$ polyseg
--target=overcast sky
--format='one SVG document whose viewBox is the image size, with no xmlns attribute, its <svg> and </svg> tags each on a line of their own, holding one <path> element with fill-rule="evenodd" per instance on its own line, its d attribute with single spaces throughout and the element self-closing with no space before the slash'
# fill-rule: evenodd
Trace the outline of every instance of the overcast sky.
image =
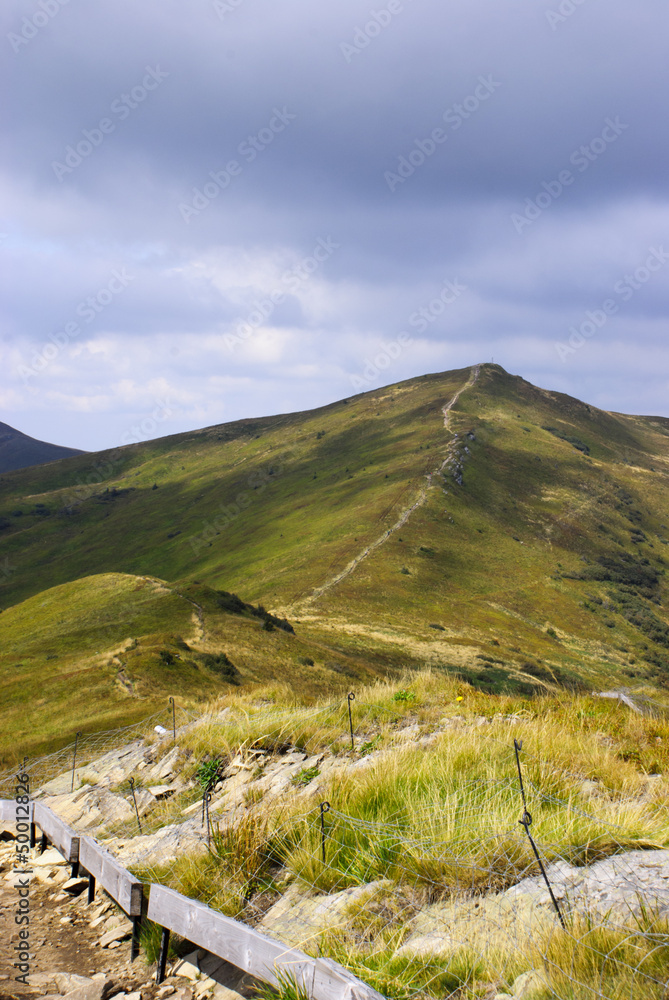
<svg viewBox="0 0 669 1000">
<path fill-rule="evenodd" d="M 0 253 L 2 260 L 2 420 L 40 439 L 93 450 L 244 417 L 304 409 L 409 377 L 492 360 L 542 386 L 562 390 L 608 409 L 669 415 L 669 222 L 666 94 L 669 9 L 665 0 L 448 0 L 188 0 L 4 0 L 0 21 L 5 85 Z"/>
</svg>

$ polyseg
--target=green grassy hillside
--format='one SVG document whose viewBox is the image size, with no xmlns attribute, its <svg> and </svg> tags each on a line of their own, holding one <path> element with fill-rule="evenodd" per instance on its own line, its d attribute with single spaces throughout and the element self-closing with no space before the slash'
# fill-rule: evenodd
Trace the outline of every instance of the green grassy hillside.
<svg viewBox="0 0 669 1000">
<path fill-rule="evenodd" d="M 191 587 L 231 591 L 290 620 L 296 634 L 263 630 L 259 619 L 205 607 L 205 636 L 198 639 L 200 653 L 224 652 L 240 671 L 237 683 L 283 679 L 285 670 L 301 692 L 426 664 L 455 673 L 486 692 L 627 686 L 651 693 L 669 687 L 669 637 L 666 568 L 669 515 L 669 419 L 606 413 L 564 395 L 537 388 L 491 364 L 472 369 L 429 375 L 342 400 L 317 410 L 233 423 L 4 474 L 0 482 L 0 581 L 2 676 L 18 706 L 26 695 L 14 681 L 18 654 L 26 677 L 48 656 L 106 657 L 127 638 L 193 634 Z M 145 690 L 138 675 L 132 709 L 174 692 L 174 682 L 149 673 Z M 39 621 L 40 601 L 54 608 L 49 628 L 30 635 L 41 647 L 17 646 L 17 622 Z M 85 676 L 91 726 L 105 714 L 92 661 Z M 127 579 L 164 580 L 165 591 L 145 581 L 146 601 L 121 596 Z M 179 675 L 194 698 L 227 681 L 207 675 L 203 665 L 194 688 Z M 75 617 L 66 625 L 56 617 L 65 602 Z M 106 589 L 111 578 L 120 592 L 110 604 Z M 116 669 L 112 688 L 122 700 Z"/>
<path fill-rule="evenodd" d="M 351 656 L 338 656 L 330 647 L 296 636 L 285 621 L 262 613 L 231 595 L 197 583 L 175 588 L 158 579 L 121 574 L 102 574 L 52 588 L 4 611 L 1 616 L 0 690 L 3 712 L 0 739 L 0 763 L 13 762 L 23 755 L 47 752 L 71 742 L 79 729 L 84 735 L 138 722 L 155 712 L 166 709 L 170 695 L 181 709 L 191 710 L 219 696 L 253 684 L 284 683 L 288 675 L 294 691 L 313 697 L 345 689 L 352 679 L 374 678 L 393 672 L 387 663 Z"/>
</svg>

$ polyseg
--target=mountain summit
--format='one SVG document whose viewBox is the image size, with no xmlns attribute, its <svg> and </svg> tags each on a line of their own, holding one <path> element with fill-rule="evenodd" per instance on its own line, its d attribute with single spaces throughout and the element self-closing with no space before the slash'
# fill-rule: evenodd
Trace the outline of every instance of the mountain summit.
<svg viewBox="0 0 669 1000">
<path fill-rule="evenodd" d="M 329 689 L 351 677 L 428 666 L 455 672 L 475 686 L 494 691 L 625 684 L 650 690 L 669 685 L 669 624 L 666 611 L 669 528 L 669 419 L 606 412 L 564 394 L 541 389 L 491 363 L 466 369 L 423 376 L 350 397 L 311 411 L 237 421 L 13 473 L 0 484 L 3 555 L 16 570 L 0 577 L 0 601 L 4 609 L 88 577 L 87 601 L 110 586 L 106 574 L 124 574 L 124 610 L 95 641 L 95 651 L 157 628 L 142 621 L 142 590 L 149 579 L 181 607 L 172 630 L 183 636 L 183 613 L 196 616 L 202 650 L 226 653 L 242 681 L 289 677 L 303 688 Z M 241 634 L 261 627 L 259 618 L 233 619 L 225 592 L 289 620 L 296 634 L 265 635 L 264 660 Z M 139 578 L 136 598 L 128 580 Z"/>
</svg>

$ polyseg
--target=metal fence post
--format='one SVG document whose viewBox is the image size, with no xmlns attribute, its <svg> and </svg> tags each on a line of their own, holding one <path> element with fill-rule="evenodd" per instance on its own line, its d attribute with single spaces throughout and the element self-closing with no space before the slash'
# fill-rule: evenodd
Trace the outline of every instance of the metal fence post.
<svg viewBox="0 0 669 1000">
<path fill-rule="evenodd" d="M 547 887 L 555 910 L 561 923 L 562 928 L 566 930 L 565 923 L 556 898 L 554 894 L 537 848 L 530 832 L 529 828 L 532 823 L 532 817 L 527 808 L 525 792 L 524 787 L 519 753 L 522 748 L 522 740 L 518 740 L 514 739 L 514 746 L 521 793 L 523 805 L 523 814 L 519 822 L 523 827 L 532 847 L 536 859 L 539 865 L 542 876 Z"/>
<path fill-rule="evenodd" d="M 167 928 L 163 928 L 162 931 L 160 951 L 156 976 L 156 984 L 161 984 L 165 978 L 165 974 L 170 940 L 170 930 Z"/>
<path fill-rule="evenodd" d="M 323 864 L 326 864 L 326 833 L 324 815 L 329 811 L 331 807 L 329 802 L 326 801 L 320 804 L 320 816 L 321 838 L 321 847 Z"/>
<path fill-rule="evenodd" d="M 173 696 L 170 696 L 167 703 L 171 704 L 172 709 L 173 723 L 173 744 L 176 740 L 176 730 L 175 707 L 175 701 Z"/>
<path fill-rule="evenodd" d="M 142 830 L 141 823 L 136 800 L 135 791 L 135 780 L 133 776 L 128 779 L 131 790 L 137 821 L 140 834 L 142 834 Z"/>
<path fill-rule="evenodd" d="M 139 954 L 140 936 L 142 917 L 143 916 L 139 915 L 132 918 L 133 927 L 131 945 L 131 962 L 137 958 Z"/>
<path fill-rule="evenodd" d="M 351 704 L 354 699 L 355 701 L 355 694 L 351 691 L 347 696 L 348 707 L 349 723 L 351 745 L 351 749 L 354 750 L 355 749 L 354 742 L 354 736 L 352 714 L 352 709 Z"/>
<path fill-rule="evenodd" d="M 79 739 L 82 735 L 82 731 L 77 731 L 75 738 L 74 748 L 73 755 L 72 774 L 71 785 L 71 792 L 75 791 L 74 790 L 74 782 L 76 763 L 77 748 Z"/>
</svg>

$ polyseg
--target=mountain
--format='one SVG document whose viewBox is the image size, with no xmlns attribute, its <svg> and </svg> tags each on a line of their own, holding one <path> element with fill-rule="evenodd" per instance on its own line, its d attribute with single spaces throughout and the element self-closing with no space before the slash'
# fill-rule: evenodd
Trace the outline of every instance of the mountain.
<svg viewBox="0 0 669 1000">
<path fill-rule="evenodd" d="M 105 574 L 145 580 L 189 599 L 205 618 L 204 634 L 188 638 L 182 621 L 148 624 L 127 625 L 94 646 L 100 656 L 127 639 L 152 635 L 144 667 L 126 662 L 125 677 L 160 670 L 161 649 L 177 655 L 179 637 L 199 653 L 224 653 L 239 670 L 238 684 L 288 681 L 302 693 L 352 685 L 356 680 L 428 666 L 456 674 L 484 691 L 526 693 L 624 686 L 662 699 L 669 686 L 669 629 L 666 570 L 669 535 L 669 419 L 605 412 L 564 394 L 540 389 L 490 363 L 469 369 L 428 375 L 363 393 L 311 411 L 244 420 L 5 474 L 0 485 L 0 605 L 6 609 L 39 596 L 67 584 L 96 593 Z M 27 650 L 19 628 L 8 653 L 2 627 L 18 609 L 0 615 L 0 674 L 17 687 L 46 665 L 46 647 Z M 260 618 L 239 616 L 219 603 L 223 591 L 289 620 L 296 634 L 265 630 Z M 64 614 L 61 634 L 50 637 L 50 656 L 73 644 Z M 143 592 L 138 582 L 127 588 L 125 603 L 130 610 Z M 231 681 L 217 676 L 221 691 Z"/>
<path fill-rule="evenodd" d="M 0 474 L 10 471 L 52 462 L 66 457 L 85 454 L 83 451 L 39 441 L 26 435 L 6 424 L 0 422 Z"/>
</svg>

